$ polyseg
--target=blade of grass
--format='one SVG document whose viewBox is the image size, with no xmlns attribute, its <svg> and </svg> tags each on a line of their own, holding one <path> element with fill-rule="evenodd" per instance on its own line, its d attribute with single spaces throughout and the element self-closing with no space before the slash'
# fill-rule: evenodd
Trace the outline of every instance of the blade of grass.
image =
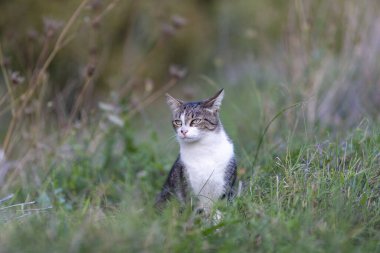
<svg viewBox="0 0 380 253">
<path fill-rule="evenodd" d="M 255 166 L 253 166 L 257 161 L 259 153 L 261 147 L 265 136 L 269 128 L 273 122 L 285 112 L 289 110 L 299 106 L 303 104 L 305 102 L 303 101 L 304 102 L 299 102 L 291 105 L 280 110 L 267 124 L 261 136 L 260 137 L 257 148 L 255 153 L 254 160 L 251 166 L 252 168 Z"/>
</svg>

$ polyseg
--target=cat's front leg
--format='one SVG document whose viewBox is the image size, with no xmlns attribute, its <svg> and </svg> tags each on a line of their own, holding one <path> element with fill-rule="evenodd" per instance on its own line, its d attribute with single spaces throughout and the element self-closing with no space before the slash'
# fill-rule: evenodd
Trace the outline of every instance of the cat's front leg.
<svg viewBox="0 0 380 253">
<path fill-rule="evenodd" d="M 164 207 L 167 202 L 174 196 L 180 202 L 183 207 L 186 202 L 186 195 L 187 197 L 186 187 L 187 183 L 184 174 L 184 168 L 180 161 L 179 156 L 173 165 L 165 182 L 160 193 L 156 198 L 155 207 L 160 210 Z"/>
</svg>

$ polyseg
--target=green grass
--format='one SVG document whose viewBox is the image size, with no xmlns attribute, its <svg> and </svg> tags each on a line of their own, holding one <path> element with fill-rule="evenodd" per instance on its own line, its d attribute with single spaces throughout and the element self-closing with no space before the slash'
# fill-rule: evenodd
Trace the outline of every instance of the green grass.
<svg viewBox="0 0 380 253">
<path fill-rule="evenodd" d="M 1 224 L 0 252 L 214 252 L 380 252 L 380 159 L 379 155 L 380 139 L 379 131 L 359 128 L 340 140 L 325 139 L 314 142 L 306 141 L 301 145 L 293 145 L 274 156 L 261 156 L 255 164 L 251 175 L 252 160 L 241 159 L 240 180 L 244 180 L 246 187 L 242 195 L 229 205 L 222 201 L 215 206 L 224 213 L 222 222 L 216 225 L 209 221 L 198 217 L 194 219 L 190 206 L 181 214 L 177 202 L 172 202 L 160 215 L 153 209 L 152 204 L 170 166 L 170 160 L 157 154 L 155 149 L 143 144 L 134 144 L 128 135 L 124 135 L 126 145 L 124 154 L 111 154 L 115 141 L 123 136 L 123 131 L 110 131 L 102 148 L 103 152 L 98 152 L 99 157 L 88 156 L 79 146 L 72 160 L 54 168 L 43 185 L 27 198 L 40 197 L 39 207 L 52 204 L 52 209 L 18 219 L 13 219 Z M 157 140 L 152 145 L 159 145 Z"/>
</svg>

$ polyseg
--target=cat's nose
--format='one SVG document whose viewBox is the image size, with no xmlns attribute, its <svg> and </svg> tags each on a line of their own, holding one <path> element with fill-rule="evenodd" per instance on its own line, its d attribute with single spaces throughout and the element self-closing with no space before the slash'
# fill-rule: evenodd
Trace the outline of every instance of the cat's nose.
<svg viewBox="0 0 380 253">
<path fill-rule="evenodd" d="M 182 129 L 180 130 L 183 135 L 187 135 L 185 134 L 189 131 L 187 130 Z"/>
</svg>

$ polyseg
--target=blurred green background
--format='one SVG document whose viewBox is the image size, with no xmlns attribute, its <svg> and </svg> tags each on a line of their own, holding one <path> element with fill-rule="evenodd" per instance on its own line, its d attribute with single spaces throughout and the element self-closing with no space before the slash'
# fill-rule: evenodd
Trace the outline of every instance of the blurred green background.
<svg viewBox="0 0 380 253">
<path fill-rule="evenodd" d="M 139 103 L 143 96 L 161 88 L 170 77 L 169 69 L 172 64 L 186 69 L 186 79 L 179 82 L 177 94 L 181 94 L 188 99 L 198 98 L 204 94 L 205 79 L 210 79 L 218 86 L 233 88 L 244 84 L 249 87 L 271 86 L 275 90 L 273 100 L 282 99 L 284 106 L 291 103 L 311 99 L 307 105 L 307 119 L 313 123 L 355 125 L 363 116 L 378 117 L 377 109 L 380 105 L 379 76 L 379 21 L 377 15 L 380 3 L 374 0 L 356 1 L 219 1 L 215 0 L 195 1 L 121 1 L 93 0 L 85 6 L 69 30 L 65 44 L 48 67 L 45 103 L 51 101 L 55 115 L 69 113 L 89 69 L 95 74 L 83 105 L 90 109 L 98 100 L 108 98 L 111 92 L 116 92 L 121 100 L 128 100 L 130 108 Z M 79 5 L 79 1 L 15 1 L 1 1 L 0 29 L 1 43 L 7 70 L 11 74 L 17 72 L 25 81 L 14 89 L 17 94 L 26 89 L 34 72 L 40 68 L 69 18 Z M 241 109 L 250 102 L 240 100 Z M 6 92 L 2 79 L 2 93 Z M 6 124 L 2 124 L 2 132 L 6 130 Z"/>
<path fill-rule="evenodd" d="M 230 98 L 245 116 L 252 119 L 260 117 L 250 109 L 253 100 L 261 99 L 262 114 L 273 114 L 285 107 L 298 102 L 307 101 L 303 106 L 304 120 L 313 126 L 348 128 L 358 125 L 362 119 L 377 119 L 380 102 L 380 31 L 378 13 L 380 3 L 374 0 L 358 1 L 243 1 L 219 1 L 215 0 L 195 1 L 122 1 L 94 0 L 87 3 L 77 15 L 63 37 L 63 43 L 44 72 L 43 85 L 37 85 L 35 93 L 44 94 L 37 97 L 42 105 L 38 108 L 54 126 L 61 127 L 67 125 L 67 115 L 77 118 L 83 117 L 97 106 L 98 101 L 106 101 L 116 104 L 121 103 L 126 111 L 153 112 L 146 115 L 155 122 L 160 120 L 164 104 L 161 94 L 169 90 L 165 85 L 173 77 L 181 76 L 180 81 L 176 81 L 173 93 L 187 100 L 204 98 L 220 87 L 226 87 Z M 69 19 L 81 2 L 77 1 L 15 1 L 0 2 L 0 34 L 4 68 L 12 82 L 13 95 L 18 98 L 33 85 L 33 77 L 44 65 Z M 0 91 L 2 95 L 0 137 L 5 138 L 10 119 L 9 101 L 6 86 L 2 77 Z M 36 111 L 36 94 L 27 104 L 29 112 Z M 155 91 L 159 92 L 149 100 L 148 107 L 142 102 Z M 233 118 L 233 124 L 249 124 L 239 119 Z M 90 72 L 91 79 L 87 87 L 83 87 Z M 81 100 L 76 109 L 75 102 L 81 96 Z M 249 96 L 247 92 L 255 93 L 256 97 Z"/>
</svg>

